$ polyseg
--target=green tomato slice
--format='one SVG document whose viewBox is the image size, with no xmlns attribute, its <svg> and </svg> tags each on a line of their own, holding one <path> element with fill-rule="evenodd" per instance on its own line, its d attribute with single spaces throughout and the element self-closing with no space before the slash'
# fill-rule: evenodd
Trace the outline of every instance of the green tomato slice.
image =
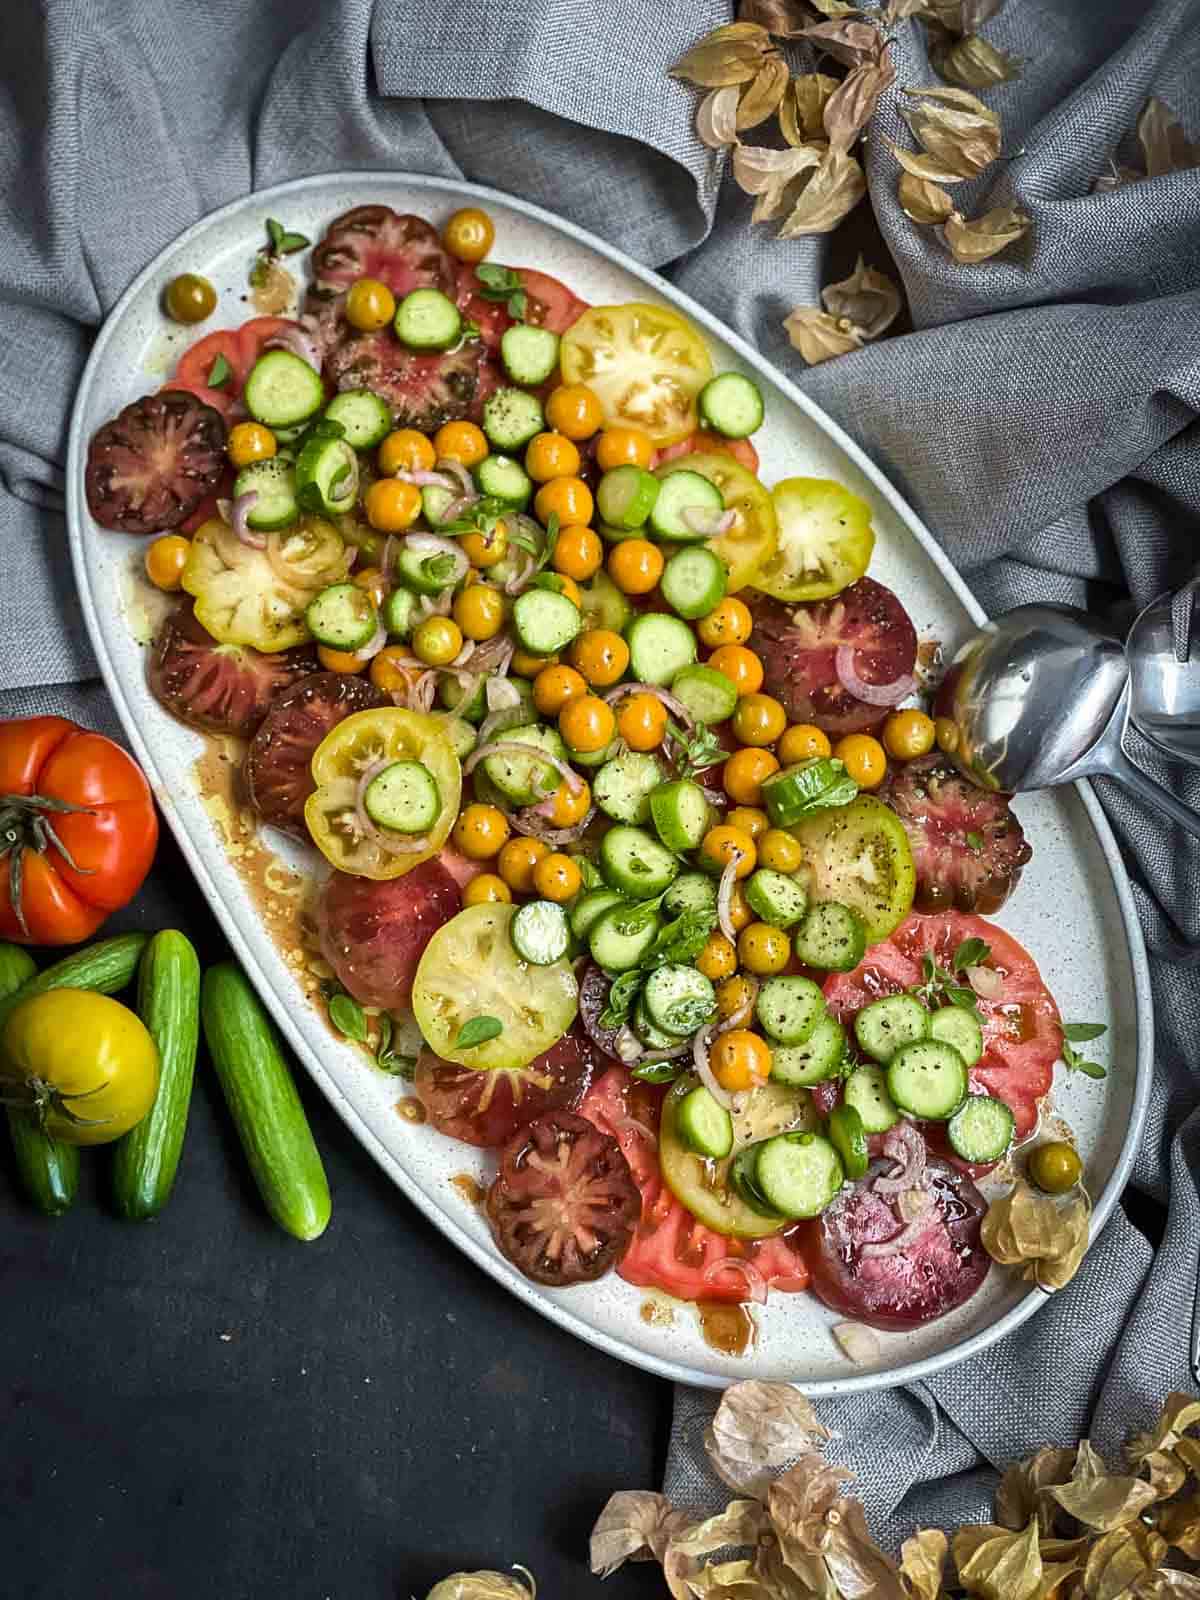
<svg viewBox="0 0 1200 1600">
<path fill-rule="evenodd" d="M 865 923 L 868 946 L 888 938 L 910 912 L 915 892 L 916 876 L 909 840 L 897 815 L 875 796 L 863 794 L 848 805 L 819 810 L 794 826 L 791 830 L 804 849 L 805 860 L 797 875 L 814 902 L 836 901 L 853 909 Z"/>
<path fill-rule="evenodd" d="M 423 953 L 413 984 L 412 1007 L 419 1028 L 429 1047 L 444 1059 L 482 1070 L 523 1068 L 557 1042 L 571 1026 L 578 1010 L 578 989 L 570 962 L 564 958 L 546 965 L 534 965 L 519 956 L 511 939 L 511 923 L 517 907 L 505 904 L 484 904 L 464 909 L 436 932 Z M 459 1049 L 456 1043 L 466 1023 L 477 1017 L 493 1017 L 500 1023 L 501 1032 L 477 1045 Z"/>
<path fill-rule="evenodd" d="M 707 546 L 719 556 L 728 569 L 728 592 L 732 593 L 749 585 L 760 586 L 756 574 L 775 551 L 778 537 L 777 518 L 771 496 L 757 478 L 727 453 L 719 451 L 710 453 L 695 453 L 675 458 L 655 471 L 660 481 L 678 471 L 694 471 L 715 485 L 722 495 L 725 508 L 734 512 L 733 524 L 727 532 L 707 540 Z"/>
<path fill-rule="evenodd" d="M 869 504 L 842 485 L 830 479 L 798 477 L 783 480 L 771 490 L 779 530 L 778 544 L 773 554 L 760 566 L 754 585 L 777 599 L 790 602 L 813 601 L 833 596 L 865 575 L 875 543 Z"/>
<path fill-rule="evenodd" d="M 769 1236 L 792 1224 L 788 1219 L 763 1215 L 746 1204 L 728 1183 L 729 1168 L 740 1149 L 781 1132 L 816 1128 L 817 1120 L 807 1091 L 769 1083 L 750 1092 L 740 1110 L 733 1114 L 734 1145 L 729 1158 L 718 1161 L 703 1157 L 688 1148 L 678 1132 L 677 1111 L 680 1102 L 699 1082 L 689 1074 L 676 1081 L 664 1102 L 659 1135 L 659 1156 L 663 1180 L 674 1196 L 701 1224 L 723 1235 L 751 1239 Z"/>
</svg>

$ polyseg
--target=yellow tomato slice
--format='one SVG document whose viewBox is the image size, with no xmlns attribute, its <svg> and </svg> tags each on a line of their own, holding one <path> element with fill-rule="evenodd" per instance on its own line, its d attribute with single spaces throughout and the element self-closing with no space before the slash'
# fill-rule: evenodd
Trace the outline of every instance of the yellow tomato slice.
<svg viewBox="0 0 1200 1600">
<path fill-rule="evenodd" d="M 547 965 L 533 965 L 517 955 L 509 930 L 516 906 L 489 902 L 464 909 L 435 933 L 423 953 L 414 982 L 411 1005 L 424 1040 L 440 1057 L 482 1070 L 523 1068 L 558 1041 L 574 1021 L 578 1006 L 578 990 L 570 962 L 564 958 Z M 459 1048 L 455 1044 L 467 1022 L 482 1017 L 495 1018 L 501 1030 L 477 1045 Z"/>
<path fill-rule="evenodd" d="M 180 584 L 195 599 L 195 617 L 219 643 L 250 647 L 269 654 L 307 642 L 311 636 L 304 617 L 307 604 L 324 588 L 345 578 L 348 563 L 344 541 L 335 526 L 320 517 L 306 516 L 289 528 L 269 532 L 264 550 L 245 545 L 221 518 L 209 519 L 195 532 Z"/>
<path fill-rule="evenodd" d="M 795 477 L 778 482 L 771 492 L 779 527 L 779 541 L 775 553 L 761 565 L 754 586 L 778 599 L 791 602 L 813 601 L 831 597 L 861 578 L 867 570 L 875 542 L 869 504 L 842 485 L 830 479 Z"/>
<path fill-rule="evenodd" d="M 725 452 L 691 454 L 675 458 L 658 469 L 656 475 L 663 479 L 675 471 L 690 470 L 703 476 L 721 491 L 726 509 L 735 510 L 735 520 L 729 531 L 707 541 L 708 546 L 721 557 L 729 570 L 728 589 L 733 592 L 755 583 L 758 570 L 774 553 L 778 538 L 777 518 L 770 494 L 754 475 Z"/>
<path fill-rule="evenodd" d="M 332 865 L 343 872 L 376 880 L 396 879 L 437 853 L 448 837 L 459 810 L 461 795 L 461 768 L 443 718 L 390 707 L 353 714 L 335 727 L 319 745 L 312 759 L 312 775 L 318 787 L 305 804 L 305 821 L 315 843 Z M 404 759 L 422 762 L 438 784 L 442 808 L 436 824 L 418 849 L 405 848 L 411 841 L 378 828 L 364 829 L 355 805 L 362 776 L 379 763 Z"/>
<path fill-rule="evenodd" d="M 679 314 L 655 305 L 633 302 L 620 305 L 591 307 L 565 332 L 560 345 L 560 365 L 565 384 L 586 384 L 599 399 L 607 423 L 634 426 L 646 431 L 659 448 L 683 440 L 697 428 L 696 397 L 712 375 L 712 362 L 706 343 L 698 331 Z"/>
</svg>

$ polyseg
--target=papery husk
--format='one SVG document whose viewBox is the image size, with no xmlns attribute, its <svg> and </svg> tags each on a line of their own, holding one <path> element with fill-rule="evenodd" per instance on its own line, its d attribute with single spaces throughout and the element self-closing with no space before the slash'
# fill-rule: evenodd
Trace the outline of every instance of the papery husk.
<svg viewBox="0 0 1200 1600">
<path fill-rule="evenodd" d="M 1091 1545 L 1083 1570 L 1083 1581 L 1089 1600 L 1123 1600 L 1133 1586 L 1154 1574 L 1167 1549 L 1166 1541 L 1152 1530 L 1135 1522 L 1109 1531 Z"/>
<path fill-rule="evenodd" d="M 943 226 L 943 237 L 956 261 L 965 264 L 973 264 L 990 258 L 1021 238 L 1030 228 L 1032 220 L 1025 211 L 1012 207 L 998 207 L 971 221 L 954 212 Z M 1079 1253 L 1061 1281 L 1052 1281 L 1050 1272 L 1026 1273 L 1026 1277 L 1033 1276 L 1042 1288 L 1060 1288 L 1075 1272 L 1087 1243 L 1086 1229 L 1080 1243 Z"/>
<path fill-rule="evenodd" d="M 924 8 L 925 0 L 888 0 L 885 15 L 886 22 L 890 25 L 914 16 L 920 15 Z"/>
<path fill-rule="evenodd" d="M 779 108 L 780 128 L 788 145 L 797 146 L 810 141 L 824 138 L 824 109 L 829 99 L 839 87 L 839 80 L 825 74 L 815 73 L 799 74 L 793 78 Z"/>
<path fill-rule="evenodd" d="M 966 89 L 926 87 L 904 91 L 919 102 L 916 106 L 902 108 L 902 113 L 926 155 L 940 170 L 961 180 L 977 176 L 999 156 L 1001 144 L 1000 118 Z M 949 181 L 930 172 L 921 175 L 933 177 L 934 182 Z"/>
<path fill-rule="evenodd" d="M 799 181 L 808 172 L 819 168 L 826 155 L 825 146 L 816 144 L 804 144 L 780 150 L 752 145 L 739 145 L 734 151 L 732 162 L 733 178 L 745 192 L 759 197 L 750 217 L 752 222 L 767 220 L 777 215 L 789 203 Z"/>
<path fill-rule="evenodd" d="M 602 1577 L 608 1577 L 627 1561 L 662 1560 L 670 1539 L 700 1520 L 697 1514 L 675 1509 L 664 1495 L 648 1491 L 619 1491 L 610 1497 L 592 1530 L 589 1553 L 591 1571 Z"/>
<path fill-rule="evenodd" d="M 940 1529 L 918 1530 L 902 1544 L 900 1554 L 900 1572 L 907 1583 L 913 1600 L 939 1600 L 949 1548 L 947 1537 Z"/>
<path fill-rule="evenodd" d="M 810 14 L 802 0 L 741 0 L 738 10 L 738 20 L 756 24 L 765 28 L 776 37 L 785 38 L 796 37 L 810 19 Z"/>
<path fill-rule="evenodd" d="M 845 1469 L 830 1463 L 817 1451 L 807 1451 L 786 1471 L 767 1485 L 767 1502 L 771 1519 L 787 1564 L 797 1571 L 801 1570 L 800 1556 L 817 1556 L 820 1551 L 828 1512 L 841 1501 L 842 1487 L 852 1479 L 852 1474 Z"/>
<path fill-rule="evenodd" d="M 705 1557 L 725 1548 L 756 1544 L 767 1523 L 766 1509 L 758 1499 L 739 1499 L 733 1501 L 721 1512 L 693 1524 L 668 1540 L 662 1559 L 664 1577 L 674 1600 L 689 1600 L 694 1591 L 690 1581 L 702 1570 Z"/>
<path fill-rule="evenodd" d="M 961 174 L 949 168 L 943 163 L 923 152 L 915 152 L 894 144 L 890 148 L 906 174 L 935 185 L 946 184 L 955 184 L 963 181 Z"/>
<path fill-rule="evenodd" d="M 1194 1560 L 1200 1559 L 1200 1495 L 1193 1495 L 1165 1507 L 1160 1514 L 1157 1523 L 1157 1530 L 1166 1541 Z"/>
<path fill-rule="evenodd" d="M 898 200 L 906 215 L 913 221 L 921 225 L 931 225 L 946 221 L 955 210 L 952 197 L 934 181 L 903 171 L 898 182 Z"/>
<path fill-rule="evenodd" d="M 820 1423 L 809 1400 L 789 1385 L 747 1380 L 727 1389 L 705 1434 L 704 1444 L 710 1463 L 721 1480 L 740 1493 L 764 1498 L 774 1473 L 790 1461 L 804 1456 L 831 1437 L 828 1430 Z"/>
<path fill-rule="evenodd" d="M 1140 1516 L 1158 1498 L 1153 1486 L 1141 1479 L 1125 1474 L 1111 1474 L 1102 1459 L 1086 1439 L 1078 1445 L 1071 1479 L 1067 1483 L 1048 1487 L 1046 1495 L 1078 1522 L 1101 1533 L 1106 1533 Z"/>
<path fill-rule="evenodd" d="M 838 319 L 816 307 L 797 307 L 782 322 L 793 348 L 798 350 L 807 364 L 814 366 L 862 347 L 864 340 L 860 332 L 846 319 Z"/>
<path fill-rule="evenodd" d="M 921 15 L 938 23 L 955 34 L 964 35 L 977 33 L 982 26 L 1002 9 L 1006 0 L 923 0 Z"/>
<path fill-rule="evenodd" d="M 763 57 L 771 46 L 771 38 L 766 29 L 755 23 L 737 22 L 721 26 L 711 32 L 685 53 L 669 70 L 669 75 L 704 87 L 713 88 L 749 82 L 758 72 Z"/>
<path fill-rule="evenodd" d="M 1043 1577 L 1043 1565 L 1039 1544 L 1039 1526 L 1036 1518 L 1032 1518 L 1020 1533 L 992 1525 L 964 1528 L 954 1537 L 952 1549 L 960 1583 L 969 1594 L 984 1600 L 1036 1600 Z"/>
<path fill-rule="evenodd" d="M 872 267 L 867 267 L 860 254 L 853 273 L 845 279 L 827 286 L 820 293 L 826 310 L 836 318 L 849 320 L 865 339 L 875 339 L 889 328 L 902 309 L 903 299 L 900 290 L 893 280 L 884 273 Z"/>
<path fill-rule="evenodd" d="M 853 156 L 839 150 L 829 149 L 804 187 L 777 235 L 781 239 L 831 232 L 866 194 L 866 182 L 862 167 Z"/>
<path fill-rule="evenodd" d="M 737 85 L 729 85 L 709 91 L 701 102 L 696 118 L 696 130 L 701 141 L 709 148 L 720 149 L 737 143 L 737 120 L 739 101 L 739 91 Z"/>
<path fill-rule="evenodd" d="M 862 16 L 862 7 L 848 2 L 848 0 L 808 0 L 812 8 L 827 18 L 834 19 L 850 16 Z"/>
<path fill-rule="evenodd" d="M 1075 1275 L 1087 1246 L 1091 1203 L 1086 1191 L 1078 1187 L 1064 1205 L 1047 1195 L 1035 1191 L 1021 1178 L 1008 1194 L 992 1202 L 981 1226 L 981 1238 L 991 1258 L 1005 1265 L 1021 1265 L 1023 1277 L 1047 1289 L 1061 1288 Z M 1022 229 L 1005 240 L 1020 236 Z M 947 223 L 944 231 L 949 232 L 952 224 Z"/>
<path fill-rule="evenodd" d="M 1200 164 L 1200 146 L 1190 141 L 1183 128 L 1166 104 L 1154 95 L 1147 99 L 1137 121 L 1137 136 L 1142 149 L 1146 167 L 1146 176 L 1152 178 L 1195 167 Z"/>
<path fill-rule="evenodd" d="M 1200 1577 L 1170 1568 L 1162 1568 L 1150 1578 L 1139 1583 L 1133 1592 L 1134 1600 L 1200 1600 Z"/>
<path fill-rule="evenodd" d="M 774 1600 L 751 1560 L 740 1559 L 708 1566 L 687 1581 L 691 1595 L 707 1600 Z"/>
<path fill-rule="evenodd" d="M 949 82 L 970 89 L 985 89 L 1020 77 L 1022 63 L 1018 57 L 999 49 L 976 33 L 931 48 L 931 61 L 939 75 Z"/>
<path fill-rule="evenodd" d="M 1173 1450 L 1184 1440 L 1189 1428 L 1200 1426 L 1200 1401 L 1197 1397 L 1179 1392 L 1173 1392 L 1167 1397 L 1160 1415 L 1152 1429 L 1131 1434 L 1126 1446 L 1126 1454 L 1132 1464 L 1137 1465 L 1153 1452 Z M 1192 1440 L 1191 1443 L 1200 1445 L 1200 1441 Z"/>
<path fill-rule="evenodd" d="M 789 67 L 780 55 L 773 53 L 765 56 L 756 76 L 742 92 L 736 111 L 736 130 L 741 131 L 758 125 L 777 111 L 790 80 Z"/>
<path fill-rule="evenodd" d="M 1127 184 L 1142 181 L 1146 175 L 1142 172 L 1126 165 L 1110 161 L 1110 170 L 1096 178 L 1092 185 L 1092 192 L 1099 194 L 1113 192 Z"/>
<path fill-rule="evenodd" d="M 843 1600 L 908 1600 L 895 1563 L 881 1551 L 871 1538 L 861 1503 L 852 1498 L 842 1498 L 826 1513 L 824 1534 L 821 1543 L 821 1556 Z"/>
<path fill-rule="evenodd" d="M 527 1584 L 508 1574 L 491 1571 L 478 1571 L 453 1574 L 437 1583 L 429 1592 L 426 1600 L 530 1600 L 536 1593 L 536 1585 L 528 1573 L 531 1582 Z M 524 1568 L 514 1568 L 515 1571 L 525 1572 Z"/>
<path fill-rule="evenodd" d="M 812 41 L 819 50 L 851 68 L 879 58 L 884 45 L 883 35 L 875 24 L 853 17 L 843 17 L 838 20 L 825 21 L 803 28 L 801 36 Z"/>
<path fill-rule="evenodd" d="M 1058 1508 L 1046 1500 L 1044 1492 L 1048 1486 L 1069 1482 L 1076 1452 L 1068 1448 L 1042 1447 L 1031 1457 L 1008 1468 L 1004 1474 L 996 1494 L 995 1505 L 998 1522 L 1012 1530 L 1024 1529 L 1032 1515 L 1038 1515 L 1043 1534 L 1052 1532 Z"/>
<path fill-rule="evenodd" d="M 790 1560 L 785 1557 L 780 1538 L 775 1531 L 762 1535 L 755 1556 L 755 1568 L 765 1585 L 770 1600 L 841 1600 L 820 1554 L 802 1551 L 793 1543 L 789 1548 Z"/>
<path fill-rule="evenodd" d="M 895 69 L 886 49 L 877 60 L 866 61 L 852 70 L 826 101 L 823 114 L 823 124 L 831 149 L 845 152 L 849 150 L 874 114 L 880 95 L 895 80 Z"/>
</svg>

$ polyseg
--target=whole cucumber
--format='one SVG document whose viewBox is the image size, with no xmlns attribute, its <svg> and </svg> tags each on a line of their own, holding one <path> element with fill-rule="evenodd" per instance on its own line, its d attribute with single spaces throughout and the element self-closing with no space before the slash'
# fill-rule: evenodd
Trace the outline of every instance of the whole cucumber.
<svg viewBox="0 0 1200 1600">
<path fill-rule="evenodd" d="M 116 1146 L 113 1171 L 113 1195 L 117 1213 L 130 1221 L 155 1218 L 168 1202 L 176 1174 L 187 1125 L 199 1032 L 200 967 L 196 952 L 186 936 L 175 930 L 164 930 L 154 935 L 144 949 L 138 968 L 137 1011 L 158 1047 L 160 1068 L 158 1093 L 149 1112 Z"/>
<path fill-rule="evenodd" d="M 223 962 L 205 971 L 201 988 L 201 1018 L 205 1040 L 256 1183 L 272 1218 L 283 1228 L 300 1240 L 314 1240 L 324 1231 L 331 1216 L 331 1203 L 327 1179 L 274 1026 L 246 977 L 233 962 Z"/>
<path fill-rule="evenodd" d="M 142 932 L 133 932 L 101 940 L 64 958 L 23 982 L 17 990 L 0 996 L 0 1032 L 15 1008 L 25 1000 L 55 988 L 71 988 L 91 990 L 105 994 L 114 994 L 125 988 L 132 979 L 149 936 Z"/>
<path fill-rule="evenodd" d="M 9 1107 L 7 1116 L 17 1170 L 29 1198 L 47 1216 L 60 1216 L 70 1208 L 77 1194 L 80 1172 L 80 1152 L 77 1146 L 56 1142 L 43 1131 L 34 1117 L 16 1107 Z M 0 944 L 0 998 L 13 994 L 34 976 L 37 966 L 25 948 L 9 944 Z"/>
</svg>

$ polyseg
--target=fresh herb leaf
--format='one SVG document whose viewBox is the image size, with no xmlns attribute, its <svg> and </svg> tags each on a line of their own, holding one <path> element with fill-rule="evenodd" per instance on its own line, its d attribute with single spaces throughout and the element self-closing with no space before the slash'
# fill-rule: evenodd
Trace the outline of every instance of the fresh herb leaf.
<svg viewBox="0 0 1200 1600">
<path fill-rule="evenodd" d="M 926 983 L 933 983 L 939 970 L 932 955 L 926 951 L 922 957 L 922 965 L 923 975 Z"/>
<path fill-rule="evenodd" d="M 377 1067 L 386 1073 L 411 1082 L 415 1076 L 416 1058 L 395 1053 L 392 1048 L 395 1031 L 393 1020 L 389 1014 L 383 1012 L 378 1021 L 378 1033 L 375 1046 L 375 1062 Z"/>
<path fill-rule="evenodd" d="M 991 953 L 989 944 L 977 937 L 972 937 L 960 943 L 953 956 L 953 971 L 960 972 L 971 966 L 979 965 L 985 961 Z"/>
<path fill-rule="evenodd" d="M 278 246 L 279 253 L 285 255 L 297 252 L 307 247 L 312 242 L 309 238 L 297 232 L 289 231 L 283 234 Z"/>
<path fill-rule="evenodd" d="M 454 1043 L 454 1049 L 464 1049 L 473 1048 L 499 1036 L 503 1030 L 503 1025 L 497 1017 L 484 1015 L 471 1018 L 461 1028 Z"/>
<path fill-rule="evenodd" d="M 1085 1058 L 1073 1048 L 1072 1041 L 1080 1043 L 1095 1039 L 1107 1032 L 1107 1025 L 1095 1023 L 1069 1023 L 1062 1026 L 1063 1037 L 1062 1058 L 1069 1070 L 1078 1071 L 1094 1079 L 1104 1079 L 1108 1070 L 1098 1063 Z"/>
<path fill-rule="evenodd" d="M 342 465 L 335 473 L 330 481 L 329 492 L 331 496 L 336 494 L 348 478 L 353 470 L 351 464 L 347 462 Z M 448 555 L 443 559 L 452 560 Z"/>
<path fill-rule="evenodd" d="M 574 855 L 572 857 L 581 874 L 581 887 L 585 892 L 601 886 L 603 882 L 602 876 L 593 862 L 582 855 Z"/>
<path fill-rule="evenodd" d="M 982 940 L 972 939 L 963 942 L 956 950 L 950 971 L 941 967 L 930 952 L 925 952 L 922 957 L 923 982 L 908 991 L 932 1009 L 944 1005 L 953 1005 L 979 1017 L 977 998 L 974 990 L 958 982 L 958 973 L 967 966 L 975 964 L 989 953 L 989 948 Z"/>
<path fill-rule="evenodd" d="M 635 969 L 621 974 L 612 983 L 604 1010 L 600 1017 L 600 1027 L 607 1029 L 616 1029 L 624 1025 L 639 992 L 644 975 L 640 970 Z"/>
<path fill-rule="evenodd" d="M 431 582 L 440 584 L 449 579 L 458 566 L 454 556 L 448 553 L 442 553 L 428 557 L 421 562 L 421 568 Z"/>
<path fill-rule="evenodd" d="M 690 778 L 725 759 L 728 753 L 713 730 L 706 725 L 700 724 L 690 733 L 672 720 L 668 720 L 668 733 L 680 749 L 680 757 L 676 764 L 680 778 Z"/>
<path fill-rule="evenodd" d="M 948 986 L 945 990 L 945 996 L 950 1004 L 977 1015 L 977 999 L 974 991 L 970 987 Z"/>
<path fill-rule="evenodd" d="M 983 850 L 985 841 L 982 835 L 977 832 L 969 831 L 965 836 L 967 844 L 974 852 L 978 853 Z"/>
<path fill-rule="evenodd" d="M 308 246 L 311 241 L 300 233 L 289 231 L 276 219 L 267 217 L 266 226 L 269 242 L 268 253 L 271 257 L 293 253 Z"/>
<path fill-rule="evenodd" d="M 463 514 L 452 522 L 439 527 L 439 532 L 448 533 L 489 532 L 506 508 L 499 499 L 493 496 L 482 496 L 471 505 Z"/>
<path fill-rule="evenodd" d="M 461 326 L 461 342 L 472 342 L 481 339 L 481 328 L 475 321 L 467 319 Z"/>
<path fill-rule="evenodd" d="M 716 1014 L 716 1003 L 698 998 L 680 999 L 668 1008 L 665 1023 L 669 1032 L 684 1036 L 690 1035 L 713 1020 Z"/>
<path fill-rule="evenodd" d="M 339 1033 L 355 1042 L 364 1043 L 367 1036 L 366 1018 L 362 1008 L 358 1002 L 345 992 L 339 992 L 330 998 L 328 1007 L 330 1020 Z"/>
<path fill-rule="evenodd" d="M 537 569 L 539 573 L 546 567 L 553 557 L 560 529 L 560 520 L 557 513 L 551 513 L 546 524 L 546 535 L 544 544 L 537 562 Z"/>
<path fill-rule="evenodd" d="M 1095 1023 L 1067 1023 L 1062 1026 L 1063 1037 L 1071 1042 L 1086 1042 L 1100 1037 L 1107 1032 L 1107 1025 Z"/>
<path fill-rule="evenodd" d="M 482 263 L 476 269 L 476 275 L 480 285 L 479 294 L 483 299 L 493 302 L 504 303 L 508 314 L 515 320 L 524 320 L 527 308 L 527 295 L 519 273 L 512 269 L 495 263 Z"/>
<path fill-rule="evenodd" d="M 697 909 L 684 912 L 661 929 L 651 949 L 647 964 L 654 966 L 672 964 L 686 964 L 692 962 L 703 948 L 717 921 L 716 913 Z"/>
<path fill-rule="evenodd" d="M 662 1084 L 674 1081 L 685 1068 L 678 1059 L 673 1061 L 662 1061 L 632 1066 L 630 1070 L 633 1077 L 649 1083 Z"/>
<path fill-rule="evenodd" d="M 376 1057 L 383 1056 L 390 1054 L 394 1031 L 394 1025 L 392 1017 L 386 1012 L 379 1017 L 376 1044 Z"/>
<path fill-rule="evenodd" d="M 216 389 L 224 387 L 229 381 L 232 375 L 232 369 L 229 362 L 223 354 L 218 354 L 210 369 L 206 380 L 208 387 Z"/>
<path fill-rule="evenodd" d="M 283 225 L 275 219 L 268 217 L 266 221 L 266 229 L 270 243 L 270 249 L 272 253 L 278 253 L 285 231 Z"/>
</svg>

